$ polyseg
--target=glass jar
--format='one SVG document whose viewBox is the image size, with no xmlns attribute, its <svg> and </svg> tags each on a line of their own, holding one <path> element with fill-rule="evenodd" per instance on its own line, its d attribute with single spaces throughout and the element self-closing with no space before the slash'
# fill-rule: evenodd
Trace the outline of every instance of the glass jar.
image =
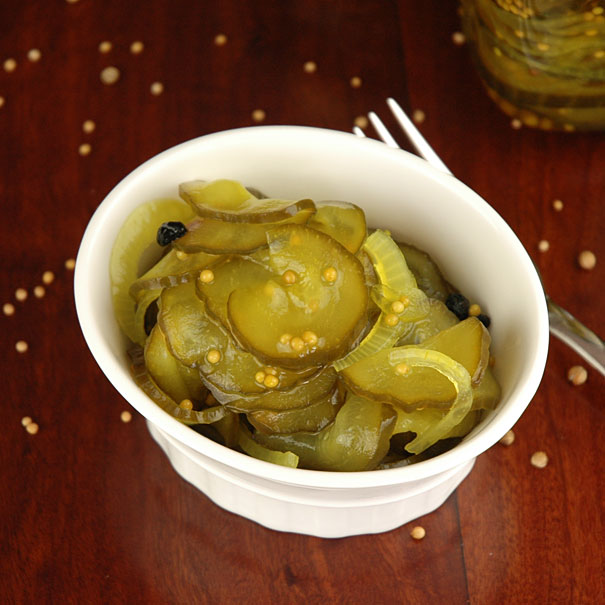
<svg viewBox="0 0 605 605">
<path fill-rule="evenodd" d="M 490 96 L 506 114 L 521 121 L 524 125 L 549 130 L 605 130 L 605 2 L 597 0 L 461 0 L 462 25 L 480 75 Z"/>
</svg>

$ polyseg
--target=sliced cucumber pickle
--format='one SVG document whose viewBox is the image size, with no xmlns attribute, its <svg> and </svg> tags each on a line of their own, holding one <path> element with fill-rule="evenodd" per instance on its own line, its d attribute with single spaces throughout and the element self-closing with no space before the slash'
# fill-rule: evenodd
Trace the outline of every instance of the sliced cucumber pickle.
<svg viewBox="0 0 605 605">
<path fill-rule="evenodd" d="M 488 366 L 485 371 L 481 380 L 473 389 L 473 409 L 477 410 L 480 409 L 490 410 L 494 409 L 500 400 L 501 396 L 501 388 L 490 367 Z"/>
<path fill-rule="evenodd" d="M 402 333 L 397 342 L 397 346 L 408 345 L 416 345 L 421 343 L 430 337 L 435 335 L 441 331 L 457 324 L 459 320 L 440 300 L 429 298 L 428 312 L 426 316 L 417 320 L 411 324 L 406 332 Z"/>
<path fill-rule="evenodd" d="M 336 201 L 323 201 L 316 203 L 316 212 L 309 220 L 307 225 L 330 236 L 341 244 L 350 252 L 354 254 L 359 250 L 366 237 L 367 231 L 365 215 L 362 209 L 352 203 Z"/>
<path fill-rule="evenodd" d="M 267 232 L 279 226 L 291 224 L 304 224 L 313 213 L 314 209 L 306 208 L 296 214 L 277 222 L 251 223 L 235 223 L 203 217 L 198 217 L 189 223 L 187 234 L 175 241 L 173 245 L 178 249 L 188 253 L 205 252 L 211 254 L 244 254 L 253 252 L 267 245 Z"/>
<path fill-rule="evenodd" d="M 406 259 L 407 264 L 414 275 L 419 288 L 424 291 L 427 296 L 444 302 L 452 289 L 444 278 L 438 266 L 427 253 L 409 244 L 397 242 Z"/>
<path fill-rule="evenodd" d="M 228 299 L 228 316 L 233 332 L 246 348 L 266 362 L 289 368 L 304 368 L 330 362 L 345 353 L 352 347 L 364 326 L 368 304 L 368 294 L 363 269 L 358 259 L 334 240 L 322 233 L 304 226 L 290 225 L 272 229 L 267 235 L 269 246 L 269 266 L 280 277 L 257 286 L 235 289 Z"/>
<path fill-rule="evenodd" d="M 162 223 L 171 220 L 188 221 L 193 214 L 190 208 L 179 199 L 160 199 L 143 204 L 134 209 L 123 224 L 118 233 L 111 252 L 110 265 L 110 276 L 113 307 L 119 326 L 127 337 L 133 342 L 137 342 L 137 333 L 135 329 L 135 302 L 129 293 L 130 285 L 141 275 L 161 256 L 162 250 L 156 241 L 157 230 Z"/>
<path fill-rule="evenodd" d="M 191 205 L 200 216 L 221 221 L 251 223 L 273 223 L 293 216 L 302 210 L 309 210 L 314 211 L 315 206 L 312 200 L 306 199 L 296 201 L 264 198 L 260 199 L 254 195 L 239 182 L 225 179 L 219 179 L 208 182 L 199 180 L 182 183 L 179 187 L 179 195 Z"/>
</svg>

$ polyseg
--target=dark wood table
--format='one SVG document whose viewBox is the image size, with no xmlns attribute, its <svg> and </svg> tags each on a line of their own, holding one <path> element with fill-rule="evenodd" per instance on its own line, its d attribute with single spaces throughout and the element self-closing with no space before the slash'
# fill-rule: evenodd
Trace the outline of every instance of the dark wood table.
<svg viewBox="0 0 605 605">
<path fill-rule="evenodd" d="M 542 386 L 515 429 L 516 441 L 508 447 L 498 444 L 479 458 L 471 474 L 439 510 L 399 529 L 380 535 L 331 540 L 274 532 L 224 511 L 176 475 L 135 411 L 129 424 L 120 420 L 128 406 L 103 376 L 86 348 L 76 319 L 68 259 L 74 259 L 88 219 L 110 189 L 137 165 L 165 148 L 205 133 L 255 124 L 254 110 L 263 110 L 265 124 L 304 124 L 349 131 L 357 117 L 375 109 L 386 115 L 385 97 L 394 96 L 410 111 L 421 109 L 426 117 L 420 128 L 454 174 L 488 200 L 510 224 L 538 265 L 551 296 L 600 334 L 604 334 L 605 137 L 602 133 L 568 134 L 515 128 L 484 93 L 465 46 L 453 44 L 452 34 L 460 29 L 455 1 L 333 0 L 236 2 L 52 0 L 0 1 L 0 121 L 1 303 L 9 303 L 0 318 L 4 345 L 0 490 L 0 602 L 5 603 L 507 603 L 604 604 L 604 378 L 589 368 L 586 383 L 576 387 L 567 380 L 568 369 L 582 362 L 572 351 L 553 339 Z M 598 264 L 589 272 L 576 263 L 581 250 L 593 250 Z M 108 65 L 119 68 L 119 81 L 104 85 L 99 74 Z M 540 470 L 529 463 L 535 451 L 546 451 L 550 463 Z M 427 536 L 419 542 L 409 536 L 413 525 L 425 527 Z M 20 422 L 27 415 L 38 425 L 33 435 Z M 150 92 L 154 81 L 164 85 L 160 95 Z M 138 54 L 130 49 L 135 40 L 145 45 Z M 87 119 L 97 126 L 91 133 L 82 129 Z M 561 212 L 552 208 L 555 198 L 564 202 Z M 538 250 L 541 239 L 551 243 L 547 251 Z M 17 289 L 25 289 L 27 300 L 18 300 Z"/>
</svg>

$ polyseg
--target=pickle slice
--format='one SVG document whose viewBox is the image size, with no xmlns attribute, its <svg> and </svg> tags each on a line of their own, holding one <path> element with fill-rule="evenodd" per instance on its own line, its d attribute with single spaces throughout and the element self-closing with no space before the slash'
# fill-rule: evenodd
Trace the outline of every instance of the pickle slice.
<svg viewBox="0 0 605 605">
<path fill-rule="evenodd" d="M 332 423 L 316 434 L 301 432 L 285 435 L 273 434 L 268 436 L 258 431 L 254 436 L 255 440 L 268 448 L 280 451 L 291 451 L 300 457 L 299 467 L 318 470 L 351 472 L 373 470 L 388 451 L 390 439 L 396 419 L 396 413 L 390 405 L 376 403 L 363 398 L 349 395 Z"/>
<path fill-rule="evenodd" d="M 316 212 L 309 220 L 307 225 L 330 236 L 341 244 L 350 252 L 354 254 L 359 250 L 366 237 L 367 231 L 365 216 L 363 210 L 354 204 L 348 202 L 334 201 L 324 201 L 316 203 Z"/>
<path fill-rule="evenodd" d="M 473 388 L 473 410 L 483 409 L 490 410 L 495 409 L 501 397 L 501 388 L 494 375 L 491 369 L 488 365 L 479 384 Z"/>
<path fill-rule="evenodd" d="M 357 258 L 329 236 L 304 226 L 289 225 L 273 229 L 267 233 L 270 254 L 269 264 L 279 278 L 254 287 L 238 288 L 231 293 L 228 302 L 229 322 L 236 337 L 245 347 L 265 362 L 288 368 L 304 368 L 330 362 L 345 353 L 351 348 L 364 327 L 368 303 L 368 295 L 363 269 Z"/>
<path fill-rule="evenodd" d="M 447 355 L 463 365 L 471 376 L 471 382 L 473 386 L 478 385 L 481 380 L 488 365 L 490 354 L 489 348 L 491 343 L 490 334 L 481 321 L 474 317 L 470 317 L 453 326 L 440 332 L 424 341 L 418 346 L 438 351 Z"/>
<path fill-rule="evenodd" d="M 134 328 L 135 332 L 133 334 L 136 343 L 144 346 L 149 333 L 148 326 L 149 313 L 151 312 L 151 308 L 160 296 L 161 290 L 147 290 L 140 296 L 136 305 Z"/>
<path fill-rule="evenodd" d="M 250 456 L 271 463 L 293 468 L 297 468 L 299 461 L 299 457 L 291 451 L 276 451 L 263 446 L 253 439 L 248 429 L 242 424 L 240 424 L 239 437 L 238 444 L 243 451 Z"/>
<path fill-rule="evenodd" d="M 427 253 L 411 245 L 397 241 L 398 245 L 405 257 L 406 261 L 416 280 L 419 288 L 428 296 L 444 302 L 452 289 L 444 278 L 438 266 Z"/>
<path fill-rule="evenodd" d="M 459 320 L 440 300 L 429 298 L 428 312 L 426 316 L 417 320 L 410 325 L 408 330 L 402 334 L 397 342 L 397 346 L 408 345 L 418 345 L 430 337 L 440 332 L 457 324 Z"/>
<path fill-rule="evenodd" d="M 150 269 L 138 279 L 131 284 L 129 291 L 131 296 L 137 300 L 143 291 L 171 287 L 196 278 L 202 268 L 216 261 L 218 257 L 202 252 L 187 254 L 184 258 L 173 248 Z"/>
<path fill-rule="evenodd" d="M 209 268 L 213 275 L 206 281 L 199 280 L 196 282 L 197 292 L 204 301 L 209 312 L 221 322 L 225 327 L 229 327 L 227 308 L 228 299 L 231 292 L 237 288 L 253 286 L 267 281 L 276 277 L 266 266 L 250 257 L 236 256 L 224 256 Z"/>
<path fill-rule="evenodd" d="M 253 252 L 267 245 L 267 234 L 268 230 L 287 224 L 304 224 L 313 213 L 313 209 L 307 207 L 294 215 L 277 222 L 253 223 L 235 223 L 202 217 L 198 217 L 188 224 L 188 232 L 173 243 L 176 248 L 187 253 L 205 252 L 211 254 L 243 254 Z"/>
<path fill-rule="evenodd" d="M 262 394 L 271 392 L 275 389 L 288 389 L 309 375 L 304 372 L 293 372 L 284 368 L 268 367 L 251 354 L 237 347 L 229 333 L 208 315 L 204 302 L 197 296 L 195 282 L 189 282 L 162 291 L 158 323 L 166 336 L 168 348 L 179 361 L 189 367 L 198 369 L 206 381 L 216 399 L 222 403 L 236 399 L 248 394 Z M 273 378 L 267 379 L 270 374 Z"/>
<path fill-rule="evenodd" d="M 199 374 L 194 370 L 182 364 L 172 355 L 167 346 L 165 338 L 160 328 L 156 325 L 152 330 L 144 350 L 145 364 L 149 373 L 160 389 L 177 403 L 185 399 L 200 400 L 206 395 L 206 390 L 199 378 Z"/>
<path fill-rule="evenodd" d="M 341 402 L 337 392 L 333 391 L 304 407 L 281 411 L 271 410 L 258 410 L 247 414 L 248 420 L 257 430 L 267 434 L 288 434 L 302 431 L 307 432 L 316 432 L 323 429 L 333 421 L 340 406 Z"/>
<path fill-rule="evenodd" d="M 179 195 L 191 205 L 200 216 L 221 221 L 251 223 L 274 223 L 295 215 L 302 210 L 309 210 L 314 211 L 315 206 L 312 200 L 306 199 L 296 201 L 264 198 L 260 199 L 255 196 L 239 182 L 225 179 L 220 179 L 208 182 L 197 180 L 179 184 Z"/>
<path fill-rule="evenodd" d="M 157 229 L 164 222 L 171 220 L 188 221 L 192 215 L 191 209 L 179 199 L 159 199 L 139 206 L 130 214 L 118 232 L 111 252 L 110 265 L 110 273 L 112 301 L 117 321 L 124 334 L 133 342 L 137 342 L 137 333 L 135 329 L 135 301 L 129 294 L 130 285 L 161 255 L 162 248 L 156 242 Z"/>
</svg>

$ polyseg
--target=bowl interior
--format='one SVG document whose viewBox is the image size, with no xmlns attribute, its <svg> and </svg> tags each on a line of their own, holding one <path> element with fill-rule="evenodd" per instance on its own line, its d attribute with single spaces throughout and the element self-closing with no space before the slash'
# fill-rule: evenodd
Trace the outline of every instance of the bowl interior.
<svg viewBox="0 0 605 605">
<path fill-rule="evenodd" d="M 518 419 L 538 387 L 544 369 L 548 344 L 548 321 L 543 293 L 533 265 L 514 233 L 490 206 L 454 177 L 438 172 L 421 159 L 402 151 L 389 149 L 384 144 L 343 133 L 312 128 L 268 126 L 234 130 L 198 138 L 157 155 L 130 174 L 110 192 L 89 223 L 78 255 L 75 280 L 76 306 L 84 337 L 102 370 L 124 398 L 152 422 L 193 449 L 247 472 L 311 486 L 367 486 L 412 480 L 431 475 L 473 458 L 496 442 Z M 347 200 L 364 208 L 370 226 L 389 229 L 397 238 L 426 250 L 438 263 L 447 279 L 492 316 L 492 349 L 497 360 L 494 370 L 504 392 L 500 405 L 460 445 L 442 456 L 407 468 L 349 474 L 286 469 L 255 460 L 211 442 L 168 416 L 140 391 L 129 376 L 124 340 L 113 317 L 108 270 L 110 251 L 121 224 L 135 207 L 154 198 L 176 196 L 179 182 L 197 179 L 232 178 L 258 188 L 271 197 Z"/>
</svg>

